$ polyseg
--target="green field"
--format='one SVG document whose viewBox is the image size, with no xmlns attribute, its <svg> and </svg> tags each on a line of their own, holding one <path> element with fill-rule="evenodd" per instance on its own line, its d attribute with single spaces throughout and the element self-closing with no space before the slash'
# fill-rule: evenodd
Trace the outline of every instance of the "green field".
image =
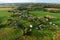
<svg viewBox="0 0 60 40">
<path fill-rule="evenodd" d="M 11 27 L 11 28 L 6 27 L 2 28 L 1 27 L 0 25 L 0 40 L 15 40 L 15 38 L 17 38 L 21 36 L 22 34 L 22 33 L 20 29 L 15 29 Z M 2 23 L 3 21 L 3 23 L 10 17 L 10 13 L 6 10 L 0 10 L 0 23 Z"/>
<path fill-rule="evenodd" d="M 53 13 L 41 11 L 31 11 L 30 13 L 35 16 L 38 16 L 43 17 L 48 15 L 51 16 L 56 17 L 53 19 L 53 23 L 58 24 L 56 25 L 60 26 L 60 13 Z"/>
<path fill-rule="evenodd" d="M 0 10 L 0 17 L 8 17 L 9 16 L 9 12 L 6 10 Z"/>
<path fill-rule="evenodd" d="M 7 2 L 7 6 L 6 4 L 1 4 L 0 7 L 0 40 L 60 40 L 60 5 L 59 7 L 60 4 L 52 4 L 46 3 L 48 4 L 43 3 L 41 4 L 42 3 L 35 4 L 37 3 L 30 3 L 32 4 L 28 3 L 29 4 L 21 3 L 23 4 L 19 3 L 10 3 L 12 4 L 8 3 Z"/>
<path fill-rule="evenodd" d="M 38 16 L 43 17 L 48 15 L 51 16 L 55 17 L 55 19 L 53 19 L 53 22 L 59 26 L 60 26 L 60 13 L 53 13 L 41 11 L 31 11 L 30 13 L 35 16 Z M 3 10 L 1 11 L 0 12 L 0 18 L 5 19 L 9 17 L 10 15 L 10 13 L 6 10 L 7 11 Z"/>
<path fill-rule="evenodd" d="M 4 39 L 9 40 L 15 40 L 20 37 L 23 33 L 20 29 L 14 29 L 13 27 L 7 28 L 9 27 L 5 28 L 7 27 L 0 29 L 0 40 L 6 40 Z M 36 16 L 40 17 L 38 16 L 43 17 L 47 15 L 55 17 L 54 18 L 52 21 L 54 23 L 58 25 L 59 27 L 60 25 L 60 17 L 59 19 L 60 15 L 59 13 L 53 13 L 41 11 L 30 11 L 31 14 L 35 16 Z M 7 11 L 3 10 L 5 11 L 0 11 L 0 20 L 1 18 L 0 22 L 2 20 L 3 21 L 7 19 L 8 17 L 9 19 L 10 13 L 6 10 Z M 53 35 L 51 31 L 49 30 L 44 30 L 44 32 L 50 34 L 48 35 L 52 38 Z M 38 34 L 39 35 L 41 34 L 36 33 L 37 32 L 33 32 L 37 34 L 34 34 L 39 38 L 41 38 L 36 35 Z M 43 31 L 42 30 L 42 32 L 43 32 Z M 49 31 L 50 32 L 48 32 L 48 31 Z M 3 35 L 4 35 L 4 36 L 3 37 Z"/>
<path fill-rule="evenodd" d="M 0 10 L 0 22 L 5 20 L 9 17 L 10 13 L 6 10 Z"/>
</svg>

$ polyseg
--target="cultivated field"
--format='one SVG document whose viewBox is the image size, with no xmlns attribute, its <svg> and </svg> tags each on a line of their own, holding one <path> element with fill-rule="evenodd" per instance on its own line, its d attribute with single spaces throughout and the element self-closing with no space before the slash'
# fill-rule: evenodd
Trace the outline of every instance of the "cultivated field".
<svg viewBox="0 0 60 40">
<path fill-rule="evenodd" d="M 14 8 L 0 8 L 0 10 L 12 10 Z"/>
<path fill-rule="evenodd" d="M 60 9 L 56 8 L 47 8 L 45 9 L 52 10 L 60 10 Z"/>
</svg>

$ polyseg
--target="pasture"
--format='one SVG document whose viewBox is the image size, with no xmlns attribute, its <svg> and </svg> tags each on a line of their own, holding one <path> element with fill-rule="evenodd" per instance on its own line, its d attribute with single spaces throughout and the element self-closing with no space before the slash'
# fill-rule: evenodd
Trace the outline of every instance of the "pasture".
<svg viewBox="0 0 60 40">
<path fill-rule="evenodd" d="M 51 16 L 55 18 L 51 21 L 54 21 L 52 22 L 58 25 L 59 27 L 60 25 L 60 13 L 53 13 L 41 11 L 30 11 L 31 14 L 35 16 L 42 17 L 47 16 Z M 8 10 L 0 10 L 0 18 L 5 19 L 7 19 L 10 15 L 11 13 L 8 12 Z"/>
<path fill-rule="evenodd" d="M 6 10 L 0 10 L 0 22 L 4 21 L 5 20 L 9 17 L 10 13 Z"/>
<path fill-rule="evenodd" d="M 4 40 L 4 39 L 9 40 L 10 39 L 10 40 L 15 40 L 20 37 L 23 33 L 22 30 L 19 29 L 15 29 L 12 27 L 9 28 L 7 27 L 7 28 L 2 28 L 2 29 L 0 29 L 0 38 L 1 40 Z M 50 12 L 45 12 L 45 11 L 30 11 L 30 14 L 32 14 L 33 16 L 44 17 L 44 16 L 51 16 L 55 18 L 51 21 L 59 26 L 60 26 L 60 13 L 50 13 Z M 8 10 L 0 10 L 0 18 L 3 21 L 10 17 L 10 13 L 8 12 Z M 44 30 L 45 33 L 49 33 L 49 36 L 51 36 L 52 37 L 54 35 L 52 33 L 50 30 L 47 31 L 47 30 Z M 35 31 L 34 33 L 36 33 L 35 35 L 37 34 Z M 42 31 L 43 32 L 43 31 Z M 48 32 L 49 31 L 49 32 Z M 38 34 L 39 35 L 39 34 Z M 4 35 L 4 36 L 3 35 Z M 29 37 L 30 38 L 30 37 Z M 39 38 L 39 37 L 38 37 Z M 8 39 L 7 39 L 8 38 Z"/>
<path fill-rule="evenodd" d="M 60 13 L 53 13 L 41 11 L 31 11 L 30 13 L 35 16 L 39 16 L 42 17 L 47 16 L 51 16 L 55 18 L 51 21 L 59 26 L 60 26 Z"/>
</svg>

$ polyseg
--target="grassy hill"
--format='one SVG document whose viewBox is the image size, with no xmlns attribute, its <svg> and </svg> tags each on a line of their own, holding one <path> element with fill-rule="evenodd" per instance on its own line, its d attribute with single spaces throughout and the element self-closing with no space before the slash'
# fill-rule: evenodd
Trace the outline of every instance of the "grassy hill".
<svg viewBox="0 0 60 40">
<path fill-rule="evenodd" d="M 0 31 L 0 40 L 35 40 L 37 39 L 33 36 L 25 36 L 21 37 L 23 33 L 21 29 L 17 28 L 15 29 L 12 27 L 4 27 L 6 28 L 1 28 Z M 30 11 L 31 14 L 35 16 L 42 17 L 46 16 L 50 16 L 54 17 L 53 21 L 52 22 L 56 24 L 60 27 L 60 13 L 53 13 L 42 11 Z M 46 32 L 48 36 L 51 36 L 49 37 L 42 37 L 44 36 L 40 37 L 39 38 L 40 33 L 37 33 L 36 29 L 33 33 L 34 35 L 38 37 L 37 38 L 39 40 L 39 39 L 46 40 L 52 40 L 53 34 L 50 30 L 38 31 L 42 33 L 44 32 L 45 34 Z M 0 21 L 2 20 L 3 21 L 9 18 L 10 14 L 8 11 L 9 10 L 0 10 L 0 16 L 1 20 Z M 35 39 L 32 39 L 34 38 L 35 38 Z M 37 35 L 37 34 L 38 34 L 39 35 Z M 22 39 L 19 39 L 20 38 Z"/>
</svg>

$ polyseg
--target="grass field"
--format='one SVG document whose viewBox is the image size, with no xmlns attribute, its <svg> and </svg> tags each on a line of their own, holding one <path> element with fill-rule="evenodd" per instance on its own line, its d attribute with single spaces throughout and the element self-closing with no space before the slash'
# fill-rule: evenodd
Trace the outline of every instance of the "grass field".
<svg viewBox="0 0 60 40">
<path fill-rule="evenodd" d="M 53 13 L 41 11 L 31 11 L 30 13 L 35 16 L 41 16 L 39 17 L 47 16 L 47 15 L 55 17 L 55 19 L 53 19 L 53 22 L 58 25 L 60 26 L 60 13 Z M 2 19 L 5 19 L 9 17 L 10 15 L 10 13 L 6 10 L 0 10 L 0 17 L 2 17 Z"/>
<path fill-rule="evenodd" d="M 49 15 L 50 16 L 54 17 L 53 22 L 54 23 L 58 25 L 59 27 L 60 25 L 60 13 L 53 13 L 41 11 L 31 11 L 30 13 L 35 16 L 40 16 L 41 17 Z"/>
<path fill-rule="evenodd" d="M 11 28 L 6 27 L 4 28 L 0 28 L 0 40 L 15 40 L 22 35 L 22 31 L 19 29 L 15 29 L 11 27 Z M 4 21 L 7 20 L 9 18 L 10 14 L 7 10 L 0 10 L 0 23 L 2 22 L 6 22 Z M 0 27 L 1 27 L 1 26 L 0 25 Z"/>
<path fill-rule="evenodd" d="M 7 11 L 3 10 L 1 11 L 0 12 L 0 17 L 8 17 L 9 16 L 9 12 L 6 10 Z"/>
<path fill-rule="evenodd" d="M 10 13 L 6 10 L 0 10 L 0 22 L 4 21 L 5 20 L 9 17 Z"/>
<path fill-rule="evenodd" d="M 15 40 L 20 37 L 23 33 L 22 30 L 18 29 L 14 29 L 13 27 L 7 28 L 9 27 L 0 29 L 0 40 L 6 40 L 4 39 L 9 40 Z M 47 15 L 55 17 L 54 18 L 52 21 L 54 22 L 52 23 L 58 24 L 56 25 L 60 26 L 60 13 L 53 13 L 41 11 L 30 11 L 31 14 L 35 16 L 36 16 L 40 17 L 38 16 L 43 17 Z M 9 18 L 10 14 L 7 10 L 0 10 L 0 20 L 7 20 L 5 19 Z M 49 30 L 44 30 L 45 33 L 48 33 L 51 38 L 52 38 L 53 35 L 51 31 Z M 33 33 L 36 33 L 35 35 L 37 36 L 37 34 L 36 32 Z M 47 37 L 48 39 L 49 40 L 51 39 Z M 44 40 L 47 38 L 43 39 Z M 38 38 L 40 38 L 39 36 Z M 39 35 L 39 34 L 38 33 L 38 35 Z M 30 37 L 29 36 L 29 38 L 30 38 Z M 33 37 L 32 36 L 32 38 L 33 38 Z"/>
</svg>

